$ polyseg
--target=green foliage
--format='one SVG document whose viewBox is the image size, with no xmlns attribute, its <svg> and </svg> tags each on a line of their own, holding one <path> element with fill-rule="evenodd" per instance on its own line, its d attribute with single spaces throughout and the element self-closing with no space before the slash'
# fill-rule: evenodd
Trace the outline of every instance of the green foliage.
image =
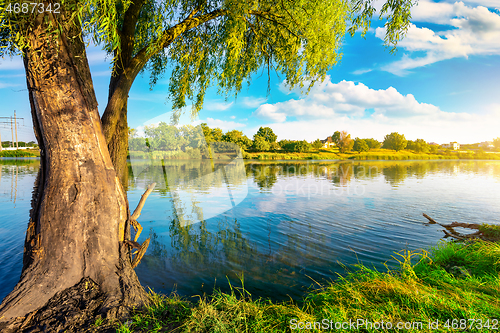
<svg viewBox="0 0 500 333">
<path fill-rule="evenodd" d="M 332 140 L 336 145 L 341 153 L 349 152 L 353 148 L 354 142 L 351 138 L 350 134 L 347 133 L 347 131 L 336 131 L 332 136 Z"/>
<path fill-rule="evenodd" d="M 206 143 L 209 144 L 213 142 L 218 142 L 222 141 L 223 135 L 223 131 L 219 128 L 212 128 L 214 129 L 209 128 L 207 124 L 202 122 L 201 126 Z"/>
<path fill-rule="evenodd" d="M 280 140 L 282 141 L 278 142 L 279 146 L 284 150 L 288 152 L 305 152 L 311 150 L 312 146 L 310 143 L 305 140 L 298 141 L 292 140 Z"/>
<path fill-rule="evenodd" d="M 175 295 L 170 298 L 160 298 L 150 306 L 135 313 L 130 324 L 123 324 L 118 328 L 118 332 L 155 331 L 166 331 L 175 326 L 179 332 L 287 332 L 291 330 L 291 323 L 321 323 L 324 318 L 335 323 L 348 322 L 360 317 L 370 323 L 383 321 L 394 323 L 423 323 L 422 327 L 414 326 L 406 332 L 433 332 L 428 323 L 439 321 L 439 331 L 448 331 L 444 325 L 460 325 L 460 319 L 468 327 L 470 318 L 484 326 L 487 320 L 491 328 L 491 318 L 498 318 L 500 314 L 499 296 L 500 244 L 479 241 L 465 244 L 444 241 L 429 251 L 402 251 L 392 256 L 400 264 L 397 270 L 378 271 L 359 264 L 354 267 L 346 267 L 347 274 L 336 281 L 329 282 L 308 293 L 301 302 L 272 302 L 268 300 L 254 298 L 245 290 L 243 278 L 240 287 L 230 286 L 230 292 L 225 294 L 216 289 L 212 295 L 203 297 L 195 304 L 180 299 Z M 306 331 L 317 332 L 323 331 L 320 326 L 312 327 Z M 360 327 L 361 331 L 374 332 L 379 330 Z M 458 320 L 452 323 L 452 317 Z"/>
<path fill-rule="evenodd" d="M 364 139 L 359 139 L 358 137 L 354 139 L 353 150 L 359 152 L 365 152 L 369 150 L 370 149 L 368 145 Z"/>
<path fill-rule="evenodd" d="M 424 140 L 422 139 L 418 139 L 414 141 L 409 140 L 407 143 L 407 144 L 406 148 L 409 149 L 413 150 L 418 153 L 425 152 L 429 152 L 430 148 L 429 144 Z"/>
<path fill-rule="evenodd" d="M 133 2 L 129 0 L 74 0 L 61 2 L 61 9 L 65 16 L 61 21 L 51 20 L 47 33 L 57 36 L 71 25 L 81 25 L 83 33 L 102 46 L 113 58 L 113 62 L 119 62 L 123 51 L 131 45 L 131 55 L 140 69 L 149 69 L 151 86 L 157 83 L 167 69 L 171 69 L 169 93 L 176 120 L 188 101 L 192 101 L 192 114 L 196 114 L 202 107 L 206 90 L 209 86 L 218 85 L 219 91 L 227 96 L 236 95 L 241 89 L 244 82 L 250 80 L 252 75 L 264 67 L 282 74 L 290 88 L 308 86 L 309 89 L 315 82 L 323 80 L 326 74 L 341 58 L 340 50 L 346 30 L 353 34 L 360 29 L 364 35 L 368 29 L 375 10 L 371 0 L 349 1 L 335 0 L 331 1 L 309 0 L 270 2 L 266 0 L 223 1 L 175 0 L 148 0 Z M 27 37 L 36 22 L 44 15 L 47 19 L 49 14 L 13 14 L 5 11 L 7 5 L 16 2 L 12 0 L 2 0 L 0 4 L 0 55 L 13 54 L 31 46 Z M 386 45 L 395 46 L 405 33 L 409 25 L 410 10 L 414 0 L 388 1 L 382 7 L 380 18 L 386 18 Z M 136 6 L 141 6 L 137 16 L 130 14 Z"/>
<path fill-rule="evenodd" d="M 372 138 L 366 138 L 368 139 L 364 139 L 364 140 L 367 144 L 370 150 L 371 149 L 379 149 L 381 147 L 381 143 L 379 141 Z"/>
<path fill-rule="evenodd" d="M 236 144 L 245 150 L 249 148 L 252 144 L 252 140 L 250 140 L 247 136 L 243 134 L 243 132 L 236 130 L 231 130 L 233 131 L 229 131 L 223 135 L 222 140 L 227 142 L 231 142 Z"/>
<path fill-rule="evenodd" d="M 257 137 L 261 137 L 266 141 L 269 143 L 273 143 L 276 142 L 277 138 L 277 134 L 276 136 L 270 127 L 260 127 L 256 134 L 254 136 L 254 142 L 256 138 Z"/>
<path fill-rule="evenodd" d="M 392 132 L 394 133 L 389 134 L 384 137 L 383 148 L 396 150 L 397 151 L 401 150 L 405 148 L 407 144 L 407 141 L 403 135 L 396 132 Z"/>
<path fill-rule="evenodd" d="M 40 156 L 34 152 L 29 151 L 25 150 L 2 150 L 4 151 L 0 151 L 0 157 L 35 157 Z"/>
<path fill-rule="evenodd" d="M 282 149 L 286 151 L 294 151 L 295 145 L 295 141 L 291 140 L 286 140 L 286 139 L 284 140 L 280 140 L 278 143 L 281 148 Z"/>
<path fill-rule="evenodd" d="M 270 143 L 262 136 L 255 135 L 254 137 L 253 146 L 252 146 L 254 150 L 259 151 L 266 151 L 270 150 Z"/>
<path fill-rule="evenodd" d="M 332 140 L 338 148 L 339 146 L 340 148 L 340 138 L 341 134 L 340 131 L 335 131 L 333 135 L 331 136 Z"/>
<path fill-rule="evenodd" d="M 187 143 L 185 138 L 180 135 L 180 131 L 174 126 L 169 125 L 161 121 L 158 125 L 145 126 L 144 130 L 145 134 L 148 139 L 150 149 L 154 151 L 157 150 L 167 151 L 171 151 L 180 150 L 185 147 Z"/>
<path fill-rule="evenodd" d="M 312 148 L 318 149 L 322 147 L 323 145 L 323 144 L 320 139 L 316 139 L 312 144 Z"/>
<path fill-rule="evenodd" d="M 497 137 L 497 138 L 493 140 L 493 144 L 496 149 L 500 149 L 500 137 Z"/>
<path fill-rule="evenodd" d="M 484 236 L 488 238 L 493 239 L 499 240 L 500 238 L 500 226 L 496 225 L 482 224 L 479 228 L 479 230 Z"/>
<path fill-rule="evenodd" d="M 23 141 L 18 141 L 17 143 L 18 147 L 29 147 L 38 148 L 38 144 L 33 141 L 31 141 L 27 143 Z M 15 147 L 16 145 L 16 141 L 12 146 L 12 142 L 10 141 L 2 141 L 1 145 L 2 145 L 3 148 L 6 148 L 14 146 Z"/>
<path fill-rule="evenodd" d="M 309 143 L 305 140 L 300 140 L 302 141 L 297 141 L 295 144 L 294 150 L 298 152 L 304 152 L 309 151 L 312 147 L 310 143 Z"/>
</svg>

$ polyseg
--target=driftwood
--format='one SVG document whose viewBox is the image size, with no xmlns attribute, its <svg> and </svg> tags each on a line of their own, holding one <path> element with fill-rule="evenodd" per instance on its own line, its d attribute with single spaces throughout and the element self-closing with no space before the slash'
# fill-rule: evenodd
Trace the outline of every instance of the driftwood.
<svg viewBox="0 0 500 333">
<path fill-rule="evenodd" d="M 136 208 L 133 213 L 130 217 L 129 222 L 133 227 L 136 233 L 133 241 L 129 240 L 125 240 L 125 243 L 129 245 L 133 249 L 138 250 L 130 254 L 135 255 L 132 261 L 132 268 L 136 268 L 145 253 L 148 247 L 150 242 L 150 238 L 146 239 L 141 245 L 137 241 L 143 229 L 143 228 L 137 220 L 141 213 L 143 207 L 147 198 L 156 186 L 156 183 L 151 183 L 148 187 L 142 196 Z"/>
<path fill-rule="evenodd" d="M 480 230 L 482 225 L 474 223 L 464 223 L 454 222 L 450 224 L 443 224 L 437 222 L 432 218 L 423 212 L 423 216 L 429 221 L 429 224 L 437 224 L 445 228 L 445 230 L 441 230 L 445 233 L 445 238 L 449 237 L 454 238 L 460 240 L 479 239 L 491 241 L 499 241 L 500 239 L 486 236 L 483 231 Z M 477 230 L 476 232 L 469 234 L 465 234 L 457 232 L 454 228 L 459 227 L 468 229 Z"/>
</svg>

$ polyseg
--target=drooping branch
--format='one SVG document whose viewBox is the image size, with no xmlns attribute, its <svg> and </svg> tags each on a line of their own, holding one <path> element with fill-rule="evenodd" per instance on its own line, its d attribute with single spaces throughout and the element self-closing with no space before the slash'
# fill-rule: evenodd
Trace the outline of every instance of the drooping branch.
<svg viewBox="0 0 500 333">
<path fill-rule="evenodd" d="M 125 104 L 130 89 L 134 79 L 152 57 L 165 48 L 167 48 L 179 35 L 208 21 L 227 14 L 226 10 L 218 9 L 208 13 L 194 17 L 192 12 L 186 19 L 172 27 L 164 31 L 155 43 L 153 48 L 147 46 L 138 51 L 138 52 L 124 69 L 111 96 L 109 96 L 108 103 L 102 117 L 102 122 L 104 126 L 104 133 L 107 145 L 111 140 L 114 133 L 120 116 L 120 112 Z"/>
</svg>

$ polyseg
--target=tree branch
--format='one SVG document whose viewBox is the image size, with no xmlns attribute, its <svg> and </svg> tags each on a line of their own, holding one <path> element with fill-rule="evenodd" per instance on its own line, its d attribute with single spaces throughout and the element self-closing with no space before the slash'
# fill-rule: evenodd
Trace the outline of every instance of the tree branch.
<svg viewBox="0 0 500 333">
<path fill-rule="evenodd" d="M 117 82 L 114 90 L 108 101 L 108 103 L 102 117 L 103 126 L 106 143 L 109 144 L 115 132 L 121 110 L 125 104 L 126 99 L 131 86 L 134 80 L 137 75 L 151 58 L 163 49 L 169 46 L 179 35 L 208 21 L 227 14 L 226 10 L 218 9 L 209 13 L 193 17 L 197 10 L 192 11 L 187 18 L 181 22 L 163 32 L 161 36 L 157 41 L 155 46 L 152 50 L 147 47 L 142 48 L 130 61 L 124 69 Z"/>
<path fill-rule="evenodd" d="M 130 220 L 137 220 L 141 213 L 143 207 L 147 198 L 156 186 L 156 183 L 153 183 L 149 185 L 147 189 L 141 197 L 141 198 L 136 208 L 130 218 Z"/>
<path fill-rule="evenodd" d="M 274 19 L 269 18 L 271 17 L 265 17 L 267 16 L 263 14 L 267 14 L 267 13 L 259 11 L 249 11 L 250 14 L 257 16 L 274 23 L 283 27 L 287 30 L 290 34 L 299 39 L 299 36 L 289 29 L 287 26 L 280 22 Z M 273 17 L 282 18 L 284 18 L 280 16 L 272 15 Z"/>
<path fill-rule="evenodd" d="M 135 35 L 136 27 L 140 12 L 146 0 L 135 0 L 135 2 L 131 4 L 125 13 L 121 30 L 117 30 L 120 40 L 121 50 L 116 50 L 114 55 L 115 57 L 115 61 L 113 67 L 112 76 L 110 80 L 108 99 L 108 102 L 117 86 L 120 77 L 131 60 L 135 41 Z"/>
</svg>

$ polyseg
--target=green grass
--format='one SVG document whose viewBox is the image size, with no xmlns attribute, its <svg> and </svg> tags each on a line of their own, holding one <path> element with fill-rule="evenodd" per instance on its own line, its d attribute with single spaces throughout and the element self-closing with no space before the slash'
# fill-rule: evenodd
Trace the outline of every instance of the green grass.
<svg viewBox="0 0 500 333">
<path fill-rule="evenodd" d="M 0 152 L 0 157 L 39 157 L 40 155 L 39 151 L 37 150 L 3 150 L 1 151 Z"/>
<path fill-rule="evenodd" d="M 271 160 L 345 160 L 349 159 L 358 160 L 424 160 L 447 159 L 500 159 L 500 154 L 472 154 L 449 151 L 443 151 L 435 154 L 425 153 L 418 153 L 407 150 L 397 151 L 386 149 L 373 149 L 367 152 L 360 153 L 356 152 L 340 153 L 337 148 L 333 148 L 327 149 L 321 148 L 302 153 L 296 152 L 277 151 L 273 152 L 251 152 L 243 151 L 243 159 Z M 194 159 L 199 158 L 199 152 L 195 149 L 189 152 L 175 151 L 156 151 L 152 153 L 138 152 L 129 152 L 129 157 L 133 158 L 152 159 Z M 215 159 L 231 158 L 220 154 L 216 154 Z"/>
<path fill-rule="evenodd" d="M 317 323 L 323 324 L 322 319 L 334 324 L 362 319 L 372 322 L 390 321 L 394 325 L 399 322 L 421 322 L 422 328 L 416 326 L 404 332 L 422 332 L 451 331 L 452 320 L 464 320 L 469 319 L 484 320 L 500 318 L 500 244 L 482 241 L 464 243 L 443 242 L 428 251 L 403 252 L 393 255 L 400 262 L 400 269 L 381 272 L 359 265 L 348 274 L 337 281 L 329 283 L 318 290 L 312 291 L 300 302 L 275 303 L 262 299 L 255 299 L 242 287 L 231 287 L 231 293 L 222 293 L 216 290 L 213 295 L 201 297 L 196 304 L 174 295 L 168 298 L 151 293 L 152 305 L 141 311 L 137 311 L 131 321 L 118 327 L 117 332 L 156 332 L 173 330 L 177 332 L 290 332 L 291 323 L 313 323 L 308 332 L 321 332 Z M 361 325 L 359 332 L 377 332 L 384 331 Z M 438 321 L 439 330 L 429 329 L 428 323 Z M 450 329 L 444 326 L 449 319 Z M 472 322 L 466 322 L 467 327 Z"/>
<path fill-rule="evenodd" d="M 337 153 L 331 150 L 320 149 L 314 151 L 298 153 L 300 152 L 244 152 L 243 157 L 245 159 L 272 160 L 328 160 L 332 160 L 341 159 Z"/>
</svg>

